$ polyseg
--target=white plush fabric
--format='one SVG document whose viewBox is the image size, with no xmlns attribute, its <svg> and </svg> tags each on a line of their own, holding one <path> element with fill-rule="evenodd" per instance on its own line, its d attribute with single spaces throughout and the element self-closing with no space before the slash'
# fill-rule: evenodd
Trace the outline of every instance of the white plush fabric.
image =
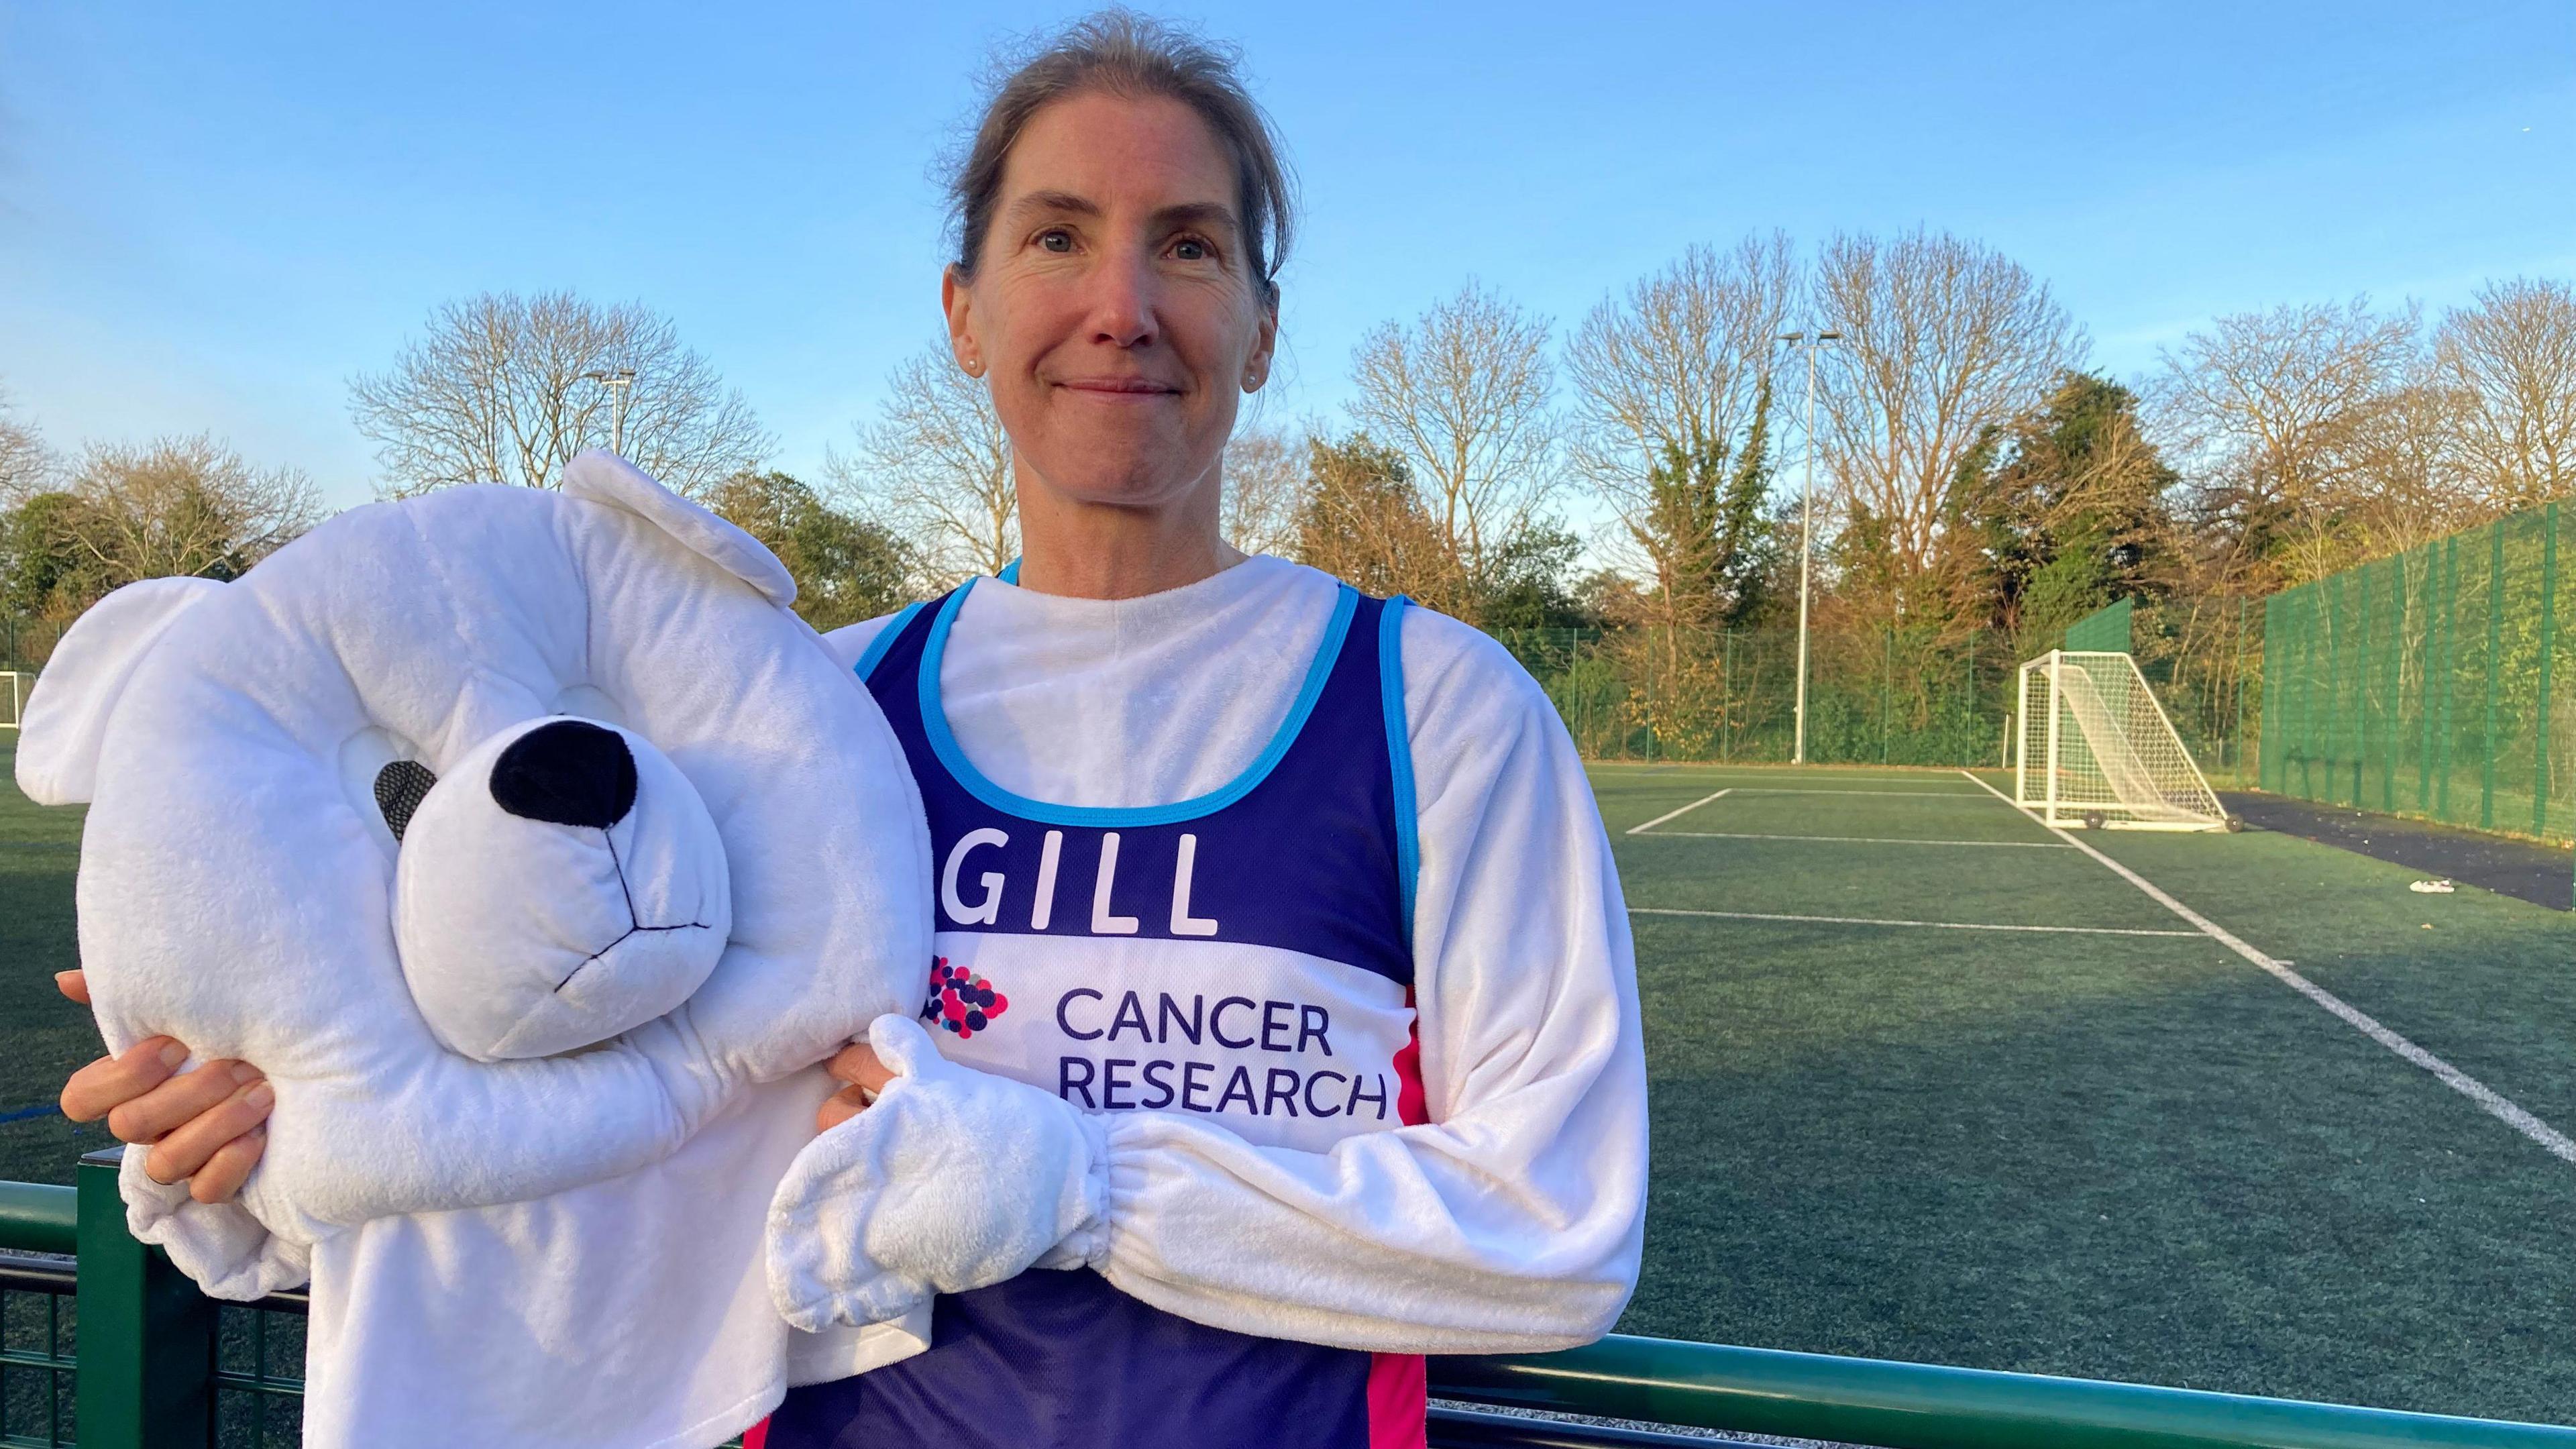
<svg viewBox="0 0 2576 1449">
<path fill-rule="evenodd" d="M 919 1022 L 891 1014 L 872 1023 L 869 1041 L 894 1078 L 865 1110 L 824 1134 L 799 1155 L 774 1196 L 767 1229 L 770 1288 L 788 1321 L 806 1331 L 895 1320 L 927 1304 L 933 1294 L 963 1292 L 1005 1281 L 1053 1254 L 1047 1267 L 1084 1267 L 1082 1250 L 1055 1251 L 1100 1217 L 1106 1193 L 1103 1121 L 1034 1086 L 945 1061 Z"/>
<path fill-rule="evenodd" d="M 916 1002 L 929 953 L 927 837 L 908 772 L 873 703 L 792 612 L 793 581 L 757 542 L 603 453 L 570 465 L 562 491 L 466 488 L 342 514 L 231 584 L 161 580 L 115 593 L 74 626 L 28 704 L 18 782 L 40 802 L 90 801 L 78 887 L 81 956 L 110 1049 L 159 1032 L 266 1070 L 278 1093 L 265 1154 L 238 1207 L 202 1208 L 127 1173 L 130 1220 L 214 1293 L 247 1298 L 314 1274 L 308 1443 L 712 1444 L 758 1417 L 783 1386 L 789 1334 L 764 1301 L 757 1241 L 769 1194 L 830 1085 L 813 1066 L 883 1012 Z M 535 724 L 565 714 L 615 728 L 637 761 L 633 811 L 610 827 L 568 826 L 495 809 L 495 761 Z M 380 771 L 415 760 L 440 777 L 409 822 L 438 869 L 404 856 L 375 794 Z M 626 953 L 639 930 L 697 939 Z"/>
</svg>

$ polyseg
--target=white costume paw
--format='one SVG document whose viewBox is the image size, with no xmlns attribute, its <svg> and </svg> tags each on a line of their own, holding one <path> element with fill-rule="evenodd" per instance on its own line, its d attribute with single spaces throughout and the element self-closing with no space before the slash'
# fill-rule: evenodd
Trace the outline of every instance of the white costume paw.
<svg viewBox="0 0 2576 1449">
<path fill-rule="evenodd" d="M 120 1190 L 127 1207 L 128 1230 L 138 1241 L 163 1247 L 173 1263 L 211 1297 L 235 1301 L 253 1301 L 308 1282 L 310 1250 L 306 1245 L 273 1234 L 246 1209 L 236 1202 L 205 1204 L 192 1200 L 188 1183 L 160 1184 L 143 1170 L 149 1148 L 133 1144 L 126 1148 L 120 1165 Z"/>
<path fill-rule="evenodd" d="M 1106 1155 L 1101 1121 L 1030 1085 L 946 1062 L 916 1020 L 889 1014 L 871 1024 L 869 1041 L 895 1078 L 863 1112 L 820 1136 L 800 1153 L 773 1198 L 767 1229 L 767 1265 L 773 1297 L 786 1321 L 810 1332 L 833 1325 L 890 1321 L 940 1293 L 962 1292 L 1004 1281 L 1033 1266 L 1082 1267 L 1105 1243 Z"/>
</svg>

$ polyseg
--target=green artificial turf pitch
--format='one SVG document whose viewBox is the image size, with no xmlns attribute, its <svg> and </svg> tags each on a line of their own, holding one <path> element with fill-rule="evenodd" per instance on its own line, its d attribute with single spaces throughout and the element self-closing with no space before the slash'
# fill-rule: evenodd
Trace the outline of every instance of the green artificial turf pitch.
<svg viewBox="0 0 2576 1449">
<path fill-rule="evenodd" d="M 114 1144 L 100 1126 L 76 1127 L 51 1110 L 67 1073 L 103 1049 L 85 1011 L 62 998 L 53 986 L 53 973 L 77 965 L 73 923 L 73 884 L 82 811 L 38 808 L 14 787 L 15 729 L 0 730 L 0 1119 L 0 1157 L 0 1179 L 69 1184 L 77 1155 Z"/>
<path fill-rule="evenodd" d="M 1653 1175 L 1644 1275 L 1625 1332 L 2550 1421 L 2576 1416 L 2576 1166 L 2234 952 L 1957 772 L 1599 767 L 1593 777 L 1632 909 L 1653 1094 Z M 2075 832 L 2208 919 L 2554 1127 L 2576 1129 L 2576 934 L 2567 915 L 2467 887 L 2450 896 L 2411 894 L 2413 872 L 2289 836 Z M 1934 922 L 2183 934 L 1942 930 Z M 1633 835 L 1631 829 L 1724 787 L 1730 794 Z M 1886 926 L 1762 915 L 1924 922 Z"/>
<path fill-rule="evenodd" d="M 1654 1168 L 1644 1276 L 1622 1330 L 1666 1336 L 2552 1421 L 2576 1420 L 2576 1167 L 2222 945 L 1954 771 L 1603 766 L 1592 775 L 1632 908 L 1653 1093 Z M 2286 836 L 2077 833 L 2180 901 L 2553 1127 L 2576 1131 L 2576 921 L 2467 886 L 2449 897 L 2410 894 L 2411 871 Z M 54 994 L 50 973 L 73 962 L 71 900 L 79 817 L 0 795 L 0 1113 L 50 1103 L 65 1073 L 99 1049 L 83 1013 Z M 0 1124 L 0 1177 L 59 1182 L 103 1134 L 42 1115 Z M 1730 793 L 1632 836 L 1630 829 L 1723 789 Z M 2074 928 L 1972 932 L 1943 924 Z"/>
</svg>

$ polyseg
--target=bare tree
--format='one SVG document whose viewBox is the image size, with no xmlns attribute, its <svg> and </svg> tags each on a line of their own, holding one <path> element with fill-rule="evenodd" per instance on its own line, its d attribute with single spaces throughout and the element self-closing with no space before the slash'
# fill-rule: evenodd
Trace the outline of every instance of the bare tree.
<svg viewBox="0 0 2576 1449">
<path fill-rule="evenodd" d="M 2404 386 L 2415 350 L 2417 316 L 2413 308 L 2383 316 L 2358 297 L 2350 303 L 2295 306 L 2223 316 L 2167 353 L 2157 399 L 2161 424 L 2183 463 L 2187 499 L 2224 587 L 2266 585 L 2318 576 L 2343 561 L 2334 530 L 2343 505 L 2368 493 L 2366 429 Z"/>
<path fill-rule="evenodd" d="M 55 460 L 34 429 L 11 416 L 13 410 L 4 393 L 0 393 L 0 508 L 12 506 L 45 487 L 55 475 Z"/>
<path fill-rule="evenodd" d="M 1898 584 L 1933 567 L 1952 491 L 1966 462 L 1999 431 L 2042 403 L 2062 373 L 2081 365 L 2087 344 L 2043 283 L 2015 262 L 1975 242 L 1921 230 L 1894 237 L 1838 235 L 1820 253 L 1812 290 L 1821 325 L 1842 333 L 1840 358 L 1827 353 L 1817 384 L 1824 413 L 1817 442 L 1847 510 L 1866 517 L 1874 536 L 1882 538 L 1888 572 Z"/>
<path fill-rule="evenodd" d="M 1554 384 L 1545 323 L 1472 282 L 1456 296 L 1436 305 L 1411 325 L 1382 324 L 1364 337 L 1354 357 L 1355 398 L 1348 408 L 1357 425 L 1404 456 L 1445 546 L 1468 577 L 1481 582 L 1492 574 L 1495 555 L 1533 526 L 1556 481 L 1557 423 L 1550 406 Z"/>
<path fill-rule="evenodd" d="M 1307 487 L 1307 441 L 1274 427 L 1239 427 L 1226 446 L 1223 471 L 1222 527 L 1227 541 L 1244 552 L 1288 556 L 1295 552 L 1299 540 L 1298 509 Z"/>
<path fill-rule="evenodd" d="M 161 439 L 140 447 L 93 445 L 84 455 L 68 490 L 79 505 L 63 520 L 68 539 L 87 560 L 103 589 L 145 578 L 184 575 L 231 579 L 309 528 L 323 516 L 317 493 L 308 477 L 292 469 L 254 470 L 232 449 L 205 435 Z"/>
<path fill-rule="evenodd" d="M 923 553 L 924 562 L 943 586 L 968 575 L 997 573 L 1019 554 L 1016 490 L 1010 443 L 992 406 L 987 384 L 960 371 L 943 339 L 900 365 L 889 379 L 889 395 L 875 424 L 859 428 L 856 456 L 828 455 L 828 469 L 834 481 L 866 500 Z"/>
<path fill-rule="evenodd" d="M 2564 281 L 2517 278 L 2481 288 L 2475 306 L 2447 313 L 2433 343 L 2437 372 L 2456 407 L 2456 438 L 2465 463 L 2476 473 L 2494 511 L 2509 511 L 2576 492 L 2576 287 Z"/>
<path fill-rule="evenodd" d="M 1749 426 L 1761 385 L 1770 375 L 1776 341 L 1796 298 L 1800 272 L 1787 236 L 1748 236 L 1727 251 L 1695 245 L 1673 263 L 1595 307 L 1569 343 L 1566 360 L 1581 429 L 1572 454 L 1578 471 L 1626 513 L 1642 500 L 1647 475 L 1668 448 L 1691 453 L 1713 444 L 1729 444 Z"/>
<path fill-rule="evenodd" d="M 390 370 L 351 379 L 351 413 L 358 432 L 378 443 L 389 495 L 404 496 L 454 484 L 493 481 L 554 487 L 565 462 L 585 448 L 610 446 L 616 423 L 613 379 L 632 371 L 623 402 L 623 453 L 676 491 L 694 496 L 759 463 L 775 446 L 739 393 L 725 388 L 711 364 L 680 341 L 671 321 L 636 304 L 601 307 L 563 291 L 529 296 L 489 293 L 439 307 L 423 335 L 405 344 Z"/>
</svg>

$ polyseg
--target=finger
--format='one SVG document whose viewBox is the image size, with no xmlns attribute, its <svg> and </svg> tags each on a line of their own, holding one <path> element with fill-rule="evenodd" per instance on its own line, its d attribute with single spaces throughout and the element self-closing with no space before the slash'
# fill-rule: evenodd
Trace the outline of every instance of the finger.
<svg viewBox="0 0 2576 1449">
<path fill-rule="evenodd" d="M 79 1122 L 91 1121 L 165 1083 L 189 1054 L 183 1045 L 168 1037 L 158 1036 L 143 1040 L 114 1057 L 102 1057 L 77 1070 L 67 1082 L 59 1103 L 66 1117 Z"/>
<path fill-rule="evenodd" d="M 85 1006 L 91 1004 L 84 971 L 74 969 L 56 973 L 54 979 L 59 991 L 72 1001 Z"/>
<path fill-rule="evenodd" d="M 108 1112 L 107 1120 L 111 1134 L 128 1143 L 153 1144 L 262 1078 L 248 1063 L 218 1061 L 175 1077 Z"/>
<path fill-rule="evenodd" d="M 218 1148 L 205 1165 L 189 1177 L 191 1198 L 201 1203 L 212 1204 L 228 1201 L 239 1192 L 264 1149 L 266 1133 L 264 1126 L 249 1131 Z"/>
<path fill-rule="evenodd" d="M 274 1103 L 274 1087 L 260 1079 L 169 1133 L 151 1148 L 145 1163 L 146 1174 L 164 1185 L 188 1178 L 206 1167 L 218 1150 L 264 1123 Z"/>
<path fill-rule="evenodd" d="M 845 1048 L 831 1059 L 827 1068 L 831 1076 L 845 1083 L 865 1088 L 872 1093 L 880 1091 L 895 1078 L 895 1073 L 886 1067 L 872 1046 L 862 1043 Z"/>
<path fill-rule="evenodd" d="M 860 1087 L 846 1087 L 826 1100 L 818 1109 L 816 1119 L 818 1133 L 828 1131 L 862 1112 L 870 1103 Z"/>
</svg>

